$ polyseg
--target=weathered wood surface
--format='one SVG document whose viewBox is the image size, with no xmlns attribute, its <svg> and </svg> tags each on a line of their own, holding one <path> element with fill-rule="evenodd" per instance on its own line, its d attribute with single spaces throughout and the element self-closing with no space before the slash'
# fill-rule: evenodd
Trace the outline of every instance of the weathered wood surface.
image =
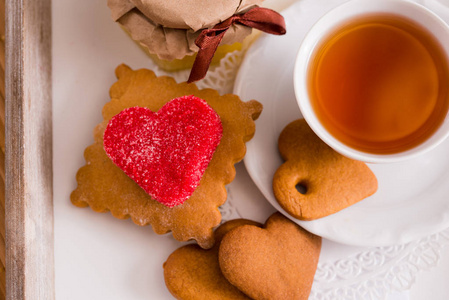
<svg viewBox="0 0 449 300">
<path fill-rule="evenodd" d="M 6 299 L 6 279 L 5 268 L 6 264 L 5 259 L 5 190 L 5 1 L 1 0 L 0 3 L 0 299 Z"/>
<path fill-rule="evenodd" d="M 0 149 L 6 154 L 6 159 L 0 159 L 0 168 L 6 166 L 6 173 L 0 173 L 2 179 L 6 178 L 6 203 L 0 202 L 6 210 L 6 298 L 12 300 L 31 299 L 54 299 L 53 217 L 52 192 L 52 141 L 51 88 L 51 0 L 6 0 L 6 11 L 2 0 L 2 8 L 6 13 L 6 67 L 3 60 L 2 65 L 5 69 L 6 88 L 0 90 L 6 93 L 6 149 L 2 143 Z M 0 253 L 0 262 L 5 263 L 5 251 Z"/>
</svg>

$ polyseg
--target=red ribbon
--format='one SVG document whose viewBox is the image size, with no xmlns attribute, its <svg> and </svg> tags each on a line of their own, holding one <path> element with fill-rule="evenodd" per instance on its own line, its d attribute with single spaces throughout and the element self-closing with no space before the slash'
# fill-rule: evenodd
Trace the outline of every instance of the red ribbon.
<svg viewBox="0 0 449 300">
<path fill-rule="evenodd" d="M 207 72 L 212 59 L 216 50 L 227 30 L 234 24 L 239 24 L 260 30 L 270 34 L 281 35 L 286 34 L 286 28 L 284 18 L 276 12 L 266 8 L 256 7 L 240 15 L 235 15 L 216 25 L 211 29 L 207 29 L 203 30 L 195 41 L 195 43 L 199 48 L 198 53 L 193 65 L 188 81 L 189 83 L 197 81 L 204 78 Z"/>
</svg>

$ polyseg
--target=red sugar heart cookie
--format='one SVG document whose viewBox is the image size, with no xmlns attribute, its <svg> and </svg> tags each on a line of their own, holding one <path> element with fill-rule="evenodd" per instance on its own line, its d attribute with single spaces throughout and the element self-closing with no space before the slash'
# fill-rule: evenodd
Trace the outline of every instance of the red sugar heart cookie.
<svg viewBox="0 0 449 300">
<path fill-rule="evenodd" d="M 152 197 L 166 206 L 171 207 L 181 204 L 192 194 L 197 187 L 221 139 L 223 130 L 220 118 L 214 110 L 202 99 L 192 96 L 185 96 L 173 99 L 156 112 L 144 107 L 132 107 L 124 110 L 110 120 L 104 134 L 104 149 L 111 160 Z"/>
<path fill-rule="evenodd" d="M 76 174 L 77 186 L 70 196 L 71 202 L 79 208 L 90 207 L 93 211 L 103 213 L 110 212 L 112 216 L 121 219 L 130 218 L 136 224 L 142 226 L 150 225 L 156 234 L 172 233 L 174 238 L 180 241 L 195 240 L 203 248 L 207 249 L 212 247 L 214 243 L 213 228 L 219 225 L 222 217 L 218 207 L 224 204 L 227 197 L 226 186 L 234 180 L 236 173 L 234 164 L 242 160 L 246 152 L 246 144 L 255 134 L 255 121 L 262 112 L 262 105 L 255 100 L 244 102 L 236 95 L 231 94 L 221 95 L 213 89 L 198 89 L 195 84 L 177 83 L 173 78 L 166 76 L 157 77 L 152 71 L 144 69 L 134 70 L 125 65 L 120 65 L 116 70 L 118 81 L 112 85 L 110 91 L 111 101 L 105 104 L 102 111 L 103 120 L 93 130 L 94 142 L 84 150 L 85 163 Z M 204 100 L 219 115 L 223 129 L 223 135 L 196 189 L 184 203 L 171 208 L 157 201 L 128 176 L 108 156 L 104 148 L 104 134 L 110 120 L 124 110 L 133 107 L 144 107 L 159 113 L 164 105 L 174 99 L 187 95 L 192 95 Z"/>
</svg>

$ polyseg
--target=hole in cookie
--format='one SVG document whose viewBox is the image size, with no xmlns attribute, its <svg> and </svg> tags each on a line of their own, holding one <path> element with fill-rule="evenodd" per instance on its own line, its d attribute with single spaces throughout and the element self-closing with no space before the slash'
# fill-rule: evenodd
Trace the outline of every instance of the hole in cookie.
<svg viewBox="0 0 449 300">
<path fill-rule="evenodd" d="M 307 192 L 307 187 L 305 183 L 303 182 L 299 182 L 295 187 L 298 192 L 302 194 L 306 194 Z"/>
</svg>

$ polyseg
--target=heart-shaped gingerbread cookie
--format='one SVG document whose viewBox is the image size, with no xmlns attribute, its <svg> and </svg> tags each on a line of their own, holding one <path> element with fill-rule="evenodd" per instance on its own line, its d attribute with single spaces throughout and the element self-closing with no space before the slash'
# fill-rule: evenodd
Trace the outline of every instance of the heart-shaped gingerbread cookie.
<svg viewBox="0 0 449 300">
<path fill-rule="evenodd" d="M 301 220 L 314 220 L 337 212 L 371 195 L 376 192 L 378 185 L 376 177 L 365 163 L 347 158 L 335 151 L 326 144 L 313 132 L 304 119 L 299 119 L 287 125 L 281 133 L 279 137 L 278 145 L 281 156 L 285 161 L 276 172 L 273 179 L 273 190 L 278 203 L 292 216 Z M 303 187 L 303 193 L 299 192 L 298 185 Z"/>
<path fill-rule="evenodd" d="M 124 110 L 110 120 L 104 134 L 104 149 L 113 162 L 150 195 L 159 202 L 169 207 L 181 204 L 192 194 L 197 187 L 221 139 L 223 130 L 219 115 L 203 100 L 193 96 L 185 96 L 171 100 L 156 112 L 144 107 L 132 107 Z"/>
<path fill-rule="evenodd" d="M 218 254 L 220 242 L 225 234 L 238 227 L 244 225 L 263 226 L 260 224 L 249 220 L 241 219 L 226 222 L 218 227 L 214 233 L 216 242 L 213 248 L 205 250 L 194 244 L 190 244 L 182 247 L 174 251 L 168 258 L 164 265 L 164 276 L 166 285 L 168 289 L 176 299 L 232 300 L 243 300 L 250 299 L 225 279 L 220 270 L 218 262 Z"/>
<path fill-rule="evenodd" d="M 224 236 L 219 249 L 219 262 L 221 271 L 229 282 L 251 298 L 256 299 L 284 300 L 289 299 L 305 299 L 309 296 L 321 249 L 321 238 L 306 231 L 279 213 L 275 213 L 267 221 L 264 228 L 247 225 L 236 228 Z"/>
</svg>

